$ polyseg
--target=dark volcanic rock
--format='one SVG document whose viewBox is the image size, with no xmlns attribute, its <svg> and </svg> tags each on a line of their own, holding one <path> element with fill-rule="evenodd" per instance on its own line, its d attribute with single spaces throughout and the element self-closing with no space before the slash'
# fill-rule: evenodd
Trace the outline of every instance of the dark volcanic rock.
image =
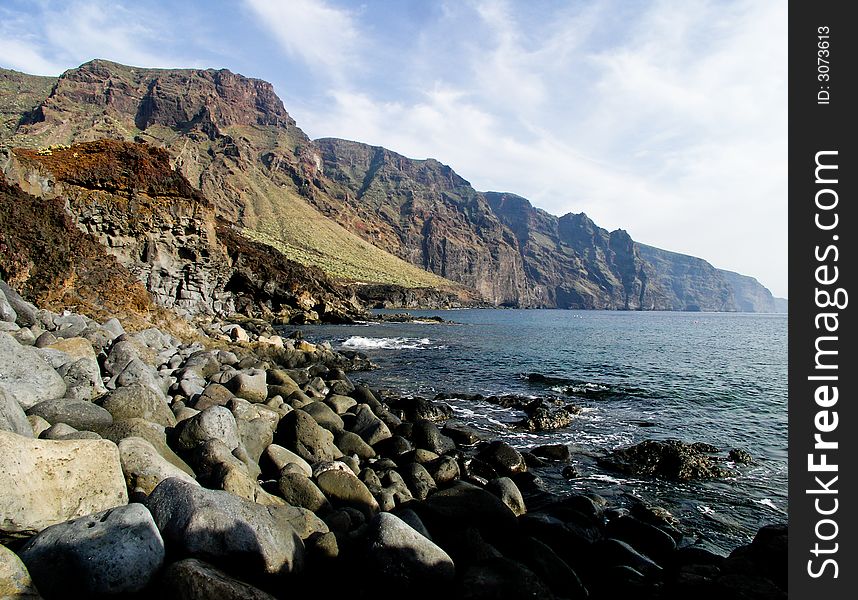
<svg viewBox="0 0 858 600">
<path fill-rule="evenodd" d="M 730 472 L 717 464 L 716 460 L 704 452 L 712 448 L 705 444 L 702 448 L 676 440 L 659 441 L 647 440 L 633 446 L 614 451 L 610 456 L 599 461 L 603 466 L 626 474 L 641 477 L 656 477 L 684 481 L 695 479 L 715 478 L 728 476 Z"/>
</svg>

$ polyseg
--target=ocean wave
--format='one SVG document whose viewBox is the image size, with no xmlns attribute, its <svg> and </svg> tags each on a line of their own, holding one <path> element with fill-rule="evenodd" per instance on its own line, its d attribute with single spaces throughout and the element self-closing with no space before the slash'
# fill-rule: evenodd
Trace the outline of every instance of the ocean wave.
<svg viewBox="0 0 858 600">
<path fill-rule="evenodd" d="M 394 337 L 373 338 L 361 336 L 352 336 L 341 343 L 342 348 L 360 349 L 442 349 L 447 347 L 442 345 L 433 345 L 429 338 L 416 338 Z"/>
</svg>

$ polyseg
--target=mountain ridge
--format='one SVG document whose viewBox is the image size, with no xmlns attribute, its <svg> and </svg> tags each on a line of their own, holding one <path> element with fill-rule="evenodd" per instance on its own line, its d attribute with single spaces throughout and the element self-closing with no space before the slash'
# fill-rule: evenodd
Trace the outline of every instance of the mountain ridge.
<svg viewBox="0 0 858 600">
<path fill-rule="evenodd" d="M 295 261 L 319 267 L 340 281 L 385 286 L 442 290 L 451 305 L 484 301 L 500 306 L 669 310 L 774 310 L 774 298 L 756 280 L 732 278 L 703 260 L 638 244 L 623 229 L 608 233 L 584 215 L 553 216 L 514 194 L 477 191 L 451 168 L 434 159 L 414 160 L 382 147 L 333 138 L 311 139 L 298 128 L 269 83 L 220 69 L 140 69 L 97 59 L 61 74 L 46 97 L 38 100 L 47 80 L 0 69 L 0 83 L 28 91 L 24 102 L 12 103 L 8 93 L 0 93 L 0 112 L 7 124 L 18 115 L 16 124 L 0 130 L 0 144 L 33 148 L 108 137 L 152 144 L 167 149 L 175 167 L 212 201 L 220 215 L 239 226 L 244 236 L 276 247 Z M 500 197 L 507 198 L 507 207 L 491 205 Z"/>
</svg>

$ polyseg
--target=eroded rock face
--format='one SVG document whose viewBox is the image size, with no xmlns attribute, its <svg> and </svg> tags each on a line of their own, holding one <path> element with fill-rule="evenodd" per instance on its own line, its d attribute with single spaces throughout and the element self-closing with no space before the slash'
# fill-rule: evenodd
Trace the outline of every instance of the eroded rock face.
<svg viewBox="0 0 858 600">
<path fill-rule="evenodd" d="M 67 440 L 59 441 L 31 439 L 0 430 L 0 454 L 3 458 L 4 468 L 0 470 L 0 535 L 15 536 L 32 535 L 51 525 L 84 515 L 127 504 L 128 496 L 116 445 L 108 440 Z"/>
<path fill-rule="evenodd" d="M 17 148 L 5 169 L 28 192 L 47 199 L 63 198 L 74 226 L 95 240 L 144 286 L 157 304 L 185 315 L 224 315 L 239 312 L 252 316 L 319 321 L 349 322 L 353 315 L 364 314 L 359 304 L 342 288 L 330 281 L 321 271 L 292 262 L 271 247 L 250 240 L 233 230 L 230 224 L 218 218 L 214 205 L 171 166 L 169 153 L 153 146 L 104 139 L 58 149 L 49 154 Z"/>
<path fill-rule="evenodd" d="M 164 543 L 149 511 L 142 504 L 132 504 L 96 513 L 48 527 L 25 544 L 19 553 L 41 593 L 47 598 L 84 597 L 133 593 L 146 588 L 162 566 L 165 554 Z"/>
</svg>

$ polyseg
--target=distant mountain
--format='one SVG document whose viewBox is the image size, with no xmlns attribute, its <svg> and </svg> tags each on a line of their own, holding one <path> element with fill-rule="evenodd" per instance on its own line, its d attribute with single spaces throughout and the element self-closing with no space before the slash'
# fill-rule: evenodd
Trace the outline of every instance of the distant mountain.
<svg viewBox="0 0 858 600">
<path fill-rule="evenodd" d="M 716 269 L 704 260 L 638 244 L 623 230 L 607 232 L 583 214 L 549 215 L 515 194 L 477 191 L 449 167 L 435 160 L 413 160 L 383 148 L 337 139 L 310 140 L 289 115 L 270 84 L 222 70 L 177 70 L 139 69 L 96 59 L 53 80 L 0 69 L 0 148 L 5 145 L 7 160 L 0 155 L 0 169 L 10 170 L 9 147 L 34 148 L 107 138 L 144 143 L 166 149 L 175 168 L 211 201 L 218 216 L 237 225 L 247 238 L 276 247 L 292 260 L 320 268 L 336 280 L 358 284 L 373 304 L 423 301 L 436 305 L 484 303 L 501 306 L 662 310 L 767 311 L 778 308 L 769 292 L 755 280 Z"/>
<path fill-rule="evenodd" d="M 755 278 L 729 271 L 724 270 L 720 271 L 734 291 L 738 310 L 744 312 L 781 313 L 786 313 L 788 309 L 788 303 L 786 299 L 774 297 L 769 290 L 760 284 Z"/>
</svg>

